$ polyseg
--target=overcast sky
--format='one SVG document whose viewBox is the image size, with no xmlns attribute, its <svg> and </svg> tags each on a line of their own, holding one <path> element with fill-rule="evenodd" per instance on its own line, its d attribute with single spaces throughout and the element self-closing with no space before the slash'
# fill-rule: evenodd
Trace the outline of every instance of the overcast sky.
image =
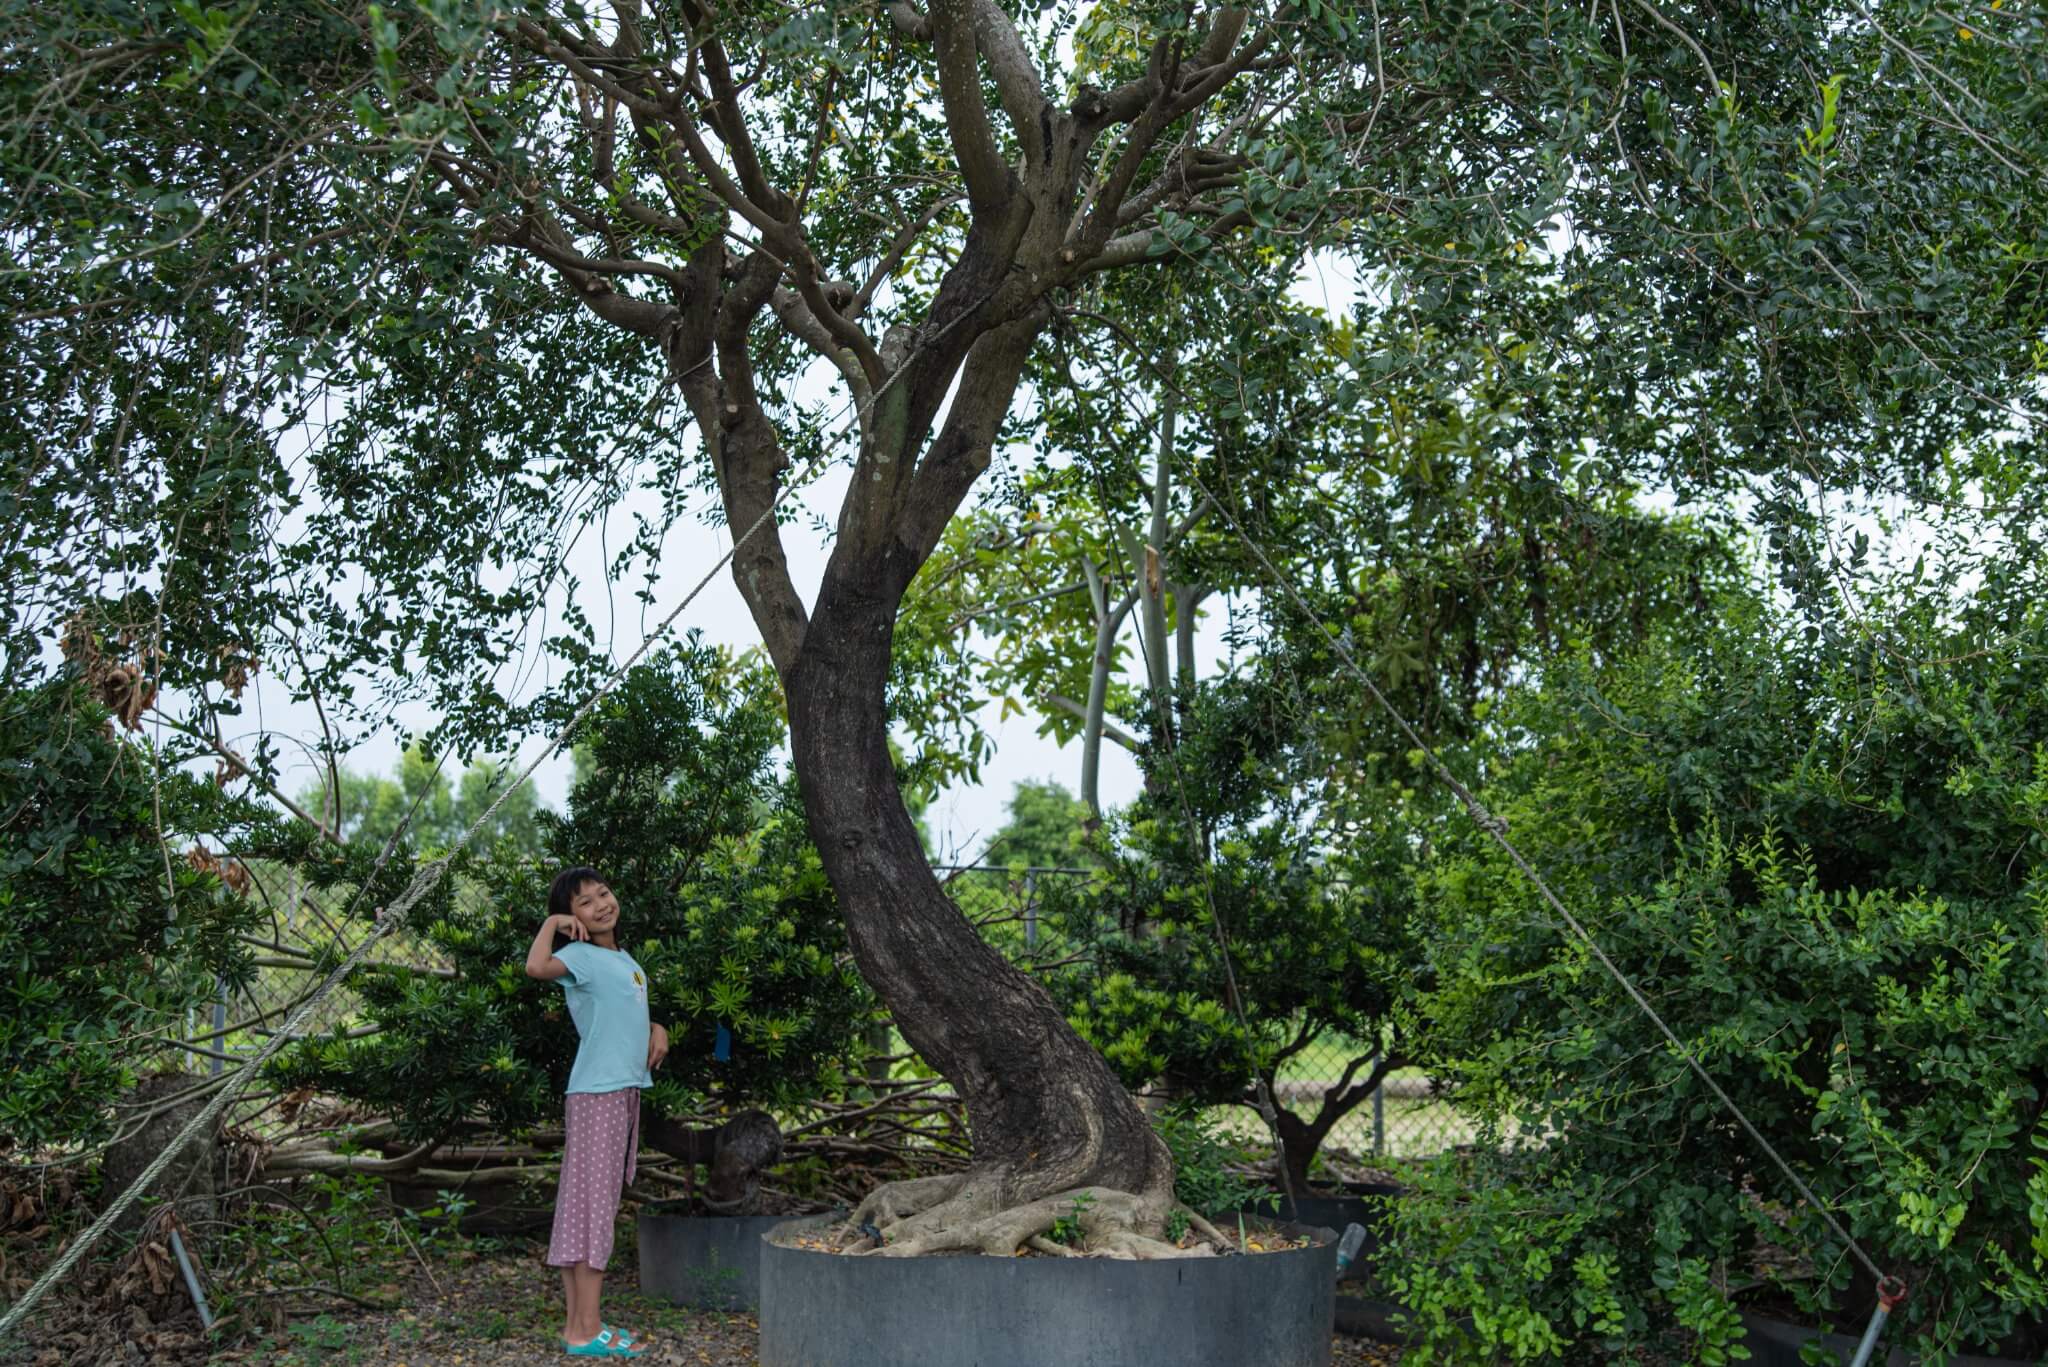
<svg viewBox="0 0 2048 1367">
<path fill-rule="evenodd" d="M 637 583 L 606 583 L 606 557 L 631 540 L 635 503 L 630 498 L 583 532 L 564 561 L 576 602 L 616 661 L 623 662 L 653 628 L 710 572 L 730 546 L 730 532 L 685 515 L 662 551 L 663 572 L 651 605 L 636 599 Z M 972 857 L 1004 822 L 1006 804 L 1019 781 L 1051 779 L 1077 791 L 1080 759 L 1078 744 L 1063 748 L 1037 733 L 1042 717 L 1031 712 L 992 724 L 995 753 L 978 784 L 957 786 L 940 795 L 926 814 L 936 848 L 944 855 Z M 283 790 L 294 795 L 317 779 L 311 748 L 322 732 L 312 704 L 293 700 L 278 678 L 259 672 L 249 696 L 243 731 L 230 740 L 246 753 L 256 729 L 306 743 L 282 745 Z M 807 601 L 813 597 L 830 547 L 825 531 L 835 520 L 848 472 L 842 465 L 796 495 L 802 506 L 783 533 L 793 578 Z M 727 569 L 720 569 L 677 622 L 677 633 L 698 628 L 707 641 L 742 649 L 758 645 L 758 634 Z M 346 761 L 356 772 L 393 773 L 403 745 L 402 729 L 425 730 L 436 718 L 423 704 L 400 708 L 397 726 L 361 740 Z M 1351 307 L 1356 285 L 1341 268 L 1318 264 L 1306 271 L 1296 289 L 1300 300 L 1340 315 Z M 549 685 L 551 662 L 535 647 L 500 671 L 499 686 L 517 701 L 530 698 Z M 1137 792 L 1138 774 L 1130 756 L 1115 745 L 1104 745 L 1101 792 L 1106 806 L 1125 802 Z M 1219 597 L 1205 607 L 1198 636 L 1198 661 L 1205 677 L 1222 663 L 1229 602 Z M 567 756 L 554 756 L 539 767 L 533 780 L 543 802 L 559 808 L 565 798 L 571 770 Z M 522 765 L 545 748 L 544 737 L 528 740 L 517 756 Z M 536 640 L 548 633 L 546 623 L 536 621 L 529 635 Z M 565 599 L 558 593 L 550 611 L 558 614 Z"/>
</svg>

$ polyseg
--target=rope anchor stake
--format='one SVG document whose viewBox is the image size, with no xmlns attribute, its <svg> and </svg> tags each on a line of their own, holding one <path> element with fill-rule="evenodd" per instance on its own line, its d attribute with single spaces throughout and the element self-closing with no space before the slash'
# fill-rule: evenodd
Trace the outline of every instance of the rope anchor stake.
<svg viewBox="0 0 2048 1367">
<path fill-rule="evenodd" d="M 1908 1291 L 1906 1283 L 1896 1276 L 1886 1276 L 1878 1283 L 1878 1302 L 1851 1363 L 1851 1367 L 1867 1367 L 1880 1336 L 1891 1314 L 1906 1298 Z"/>
</svg>

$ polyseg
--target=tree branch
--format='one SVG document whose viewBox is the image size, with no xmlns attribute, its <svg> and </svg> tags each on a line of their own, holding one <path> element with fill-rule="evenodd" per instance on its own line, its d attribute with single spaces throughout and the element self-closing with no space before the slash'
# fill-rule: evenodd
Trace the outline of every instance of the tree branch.
<svg viewBox="0 0 2048 1367">
<path fill-rule="evenodd" d="M 937 197 L 912 221 L 900 231 L 872 272 L 848 310 L 848 317 L 858 318 L 869 308 L 880 284 L 889 277 L 922 235 L 945 209 L 961 201 L 958 194 L 945 194 Z"/>
<path fill-rule="evenodd" d="M 747 127 L 738 89 L 722 44 L 713 38 L 702 45 L 704 69 L 709 78 L 714 101 L 709 110 L 714 127 L 732 158 L 741 185 L 749 197 L 781 221 L 788 222 L 793 216 L 794 206 L 790 199 L 767 181 Z"/>
<path fill-rule="evenodd" d="M 560 65 L 591 86 L 618 100 L 621 105 L 637 115 L 658 118 L 666 116 L 669 111 L 665 103 L 622 85 L 605 71 L 539 24 L 529 19 L 518 19 L 514 26 L 514 32 L 521 43 L 531 51 Z"/>
<path fill-rule="evenodd" d="M 1047 159 L 1048 104 L 1036 62 L 1007 15 L 993 0 L 972 0 L 975 32 L 981 53 L 988 61 L 1004 110 L 1017 136 L 1027 166 L 1043 164 Z"/>
<path fill-rule="evenodd" d="M 578 273 L 589 275 L 645 276 L 660 279 L 680 293 L 686 289 L 685 275 L 679 270 L 661 263 L 635 258 L 607 258 L 591 257 L 550 244 L 542 236 L 526 233 L 524 229 L 493 239 L 501 245 L 519 247 L 568 276 Z M 579 287 L 590 288 L 587 282 Z"/>
<path fill-rule="evenodd" d="M 817 355 L 833 364 L 847 381 L 861 413 L 863 432 L 867 426 L 867 408 L 872 389 L 869 375 L 860 363 L 835 337 L 834 331 L 821 321 L 803 295 L 788 288 L 777 288 L 771 296 L 770 307 L 785 330 L 811 348 Z"/>
<path fill-rule="evenodd" d="M 692 119 L 682 112 L 663 110 L 657 121 L 641 124 L 656 140 L 665 157 L 671 161 L 671 175 L 677 182 L 688 179 L 673 162 L 674 145 L 660 135 L 659 129 L 671 129 L 680 136 L 691 165 L 718 198 L 761 232 L 766 240 L 786 251 L 790 227 L 749 196 L 718 162 Z"/>
<path fill-rule="evenodd" d="M 1001 209 L 1011 197 L 1011 171 L 1000 155 L 983 97 L 973 10 L 976 0 L 934 0 L 930 17 L 937 60 L 940 91 L 949 137 L 967 187 L 971 208 L 978 214 L 991 214 Z"/>
<path fill-rule="evenodd" d="M 1233 54 L 1232 49 L 1239 41 L 1248 17 L 1245 9 L 1228 7 L 1219 10 L 1197 61 L 1199 65 L 1188 73 L 1188 79 L 1173 103 L 1172 114 L 1177 118 L 1198 108 L 1219 92 L 1233 79 L 1251 68 L 1274 43 L 1277 31 L 1267 28 Z"/>
<path fill-rule="evenodd" d="M 974 341 L 961 367 L 959 382 L 942 429 L 916 470 L 896 533 L 897 545 L 914 557 L 901 575 L 901 587 L 907 588 L 910 577 L 937 544 L 945 526 L 991 458 L 993 444 L 1014 395 L 1042 321 L 1029 316 L 992 329 Z"/>
<path fill-rule="evenodd" d="M 1114 269 L 1143 262 L 1150 257 L 1155 230 L 1146 229 L 1120 235 L 1109 240 L 1100 250 L 1078 263 L 1078 269 L 1085 273 Z M 1219 240 L 1238 228 L 1251 222 L 1249 212 L 1236 211 L 1216 218 L 1203 234 L 1211 240 Z"/>
<path fill-rule="evenodd" d="M 1091 720 L 1087 706 L 1061 694 L 1049 692 L 1041 695 L 1042 701 L 1085 722 Z M 1100 723 L 1102 735 L 1134 754 L 1139 753 L 1143 749 L 1140 741 L 1104 718 Z"/>
<path fill-rule="evenodd" d="M 155 718 L 168 728 L 208 746 L 220 759 L 332 844 L 345 845 L 344 838 L 285 795 L 266 780 L 215 734 L 204 733 L 175 719 L 159 709 L 151 707 Z"/>
<path fill-rule="evenodd" d="M 839 310 L 853 301 L 854 293 L 850 285 L 834 285 L 838 299 L 827 297 L 819 265 L 804 244 L 797 258 L 791 263 L 795 270 L 797 291 L 808 312 L 829 334 L 840 349 L 851 354 L 870 387 L 882 384 L 887 369 L 874 343 L 860 327 Z M 837 365 L 841 364 L 838 354 L 827 356 Z"/>
<path fill-rule="evenodd" d="M 615 289 L 605 277 L 604 264 L 582 256 L 569 246 L 567 231 L 537 208 L 530 210 L 526 222 L 500 239 L 504 244 L 519 247 L 556 270 L 583 305 L 604 320 L 648 338 L 661 339 L 669 329 L 676 314 L 673 306 L 655 303 Z M 683 276 L 667 268 L 656 268 L 674 288 L 681 290 Z"/>
<path fill-rule="evenodd" d="M 887 7 L 888 16 L 899 34 L 916 41 L 930 41 L 933 32 L 931 20 L 906 0 L 892 0 Z"/>
<path fill-rule="evenodd" d="M 790 577 L 784 547 L 773 514 L 779 475 L 790 463 L 756 393 L 748 344 L 752 322 L 772 298 L 782 266 L 767 251 L 757 249 L 741 264 L 712 321 L 710 342 L 718 367 L 694 366 L 677 380 L 698 423 L 717 478 L 730 532 L 736 538 L 752 535 L 734 550 L 733 575 L 775 665 L 786 677 L 799 656 L 809 617 Z M 705 248 L 703 267 L 709 275 L 724 249 L 716 242 Z"/>
<path fill-rule="evenodd" d="M 1170 37 L 1162 35 L 1155 43 L 1142 84 L 1147 95 L 1126 138 L 1124 147 L 1106 174 L 1098 174 L 1087 194 L 1084 213 L 1077 214 L 1068 234 L 1068 241 L 1090 251 L 1109 239 L 1123 201 L 1145 158 L 1169 122 L 1169 98 L 1178 75 L 1178 56 Z"/>
</svg>

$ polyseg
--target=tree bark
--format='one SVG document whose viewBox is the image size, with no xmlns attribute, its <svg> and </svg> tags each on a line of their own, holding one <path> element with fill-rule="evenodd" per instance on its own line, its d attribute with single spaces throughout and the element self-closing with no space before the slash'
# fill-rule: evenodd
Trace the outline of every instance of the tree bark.
<svg viewBox="0 0 2048 1367">
<path fill-rule="evenodd" d="M 854 955 L 865 978 L 886 1000 L 905 1039 L 959 1089 L 972 1123 L 976 1172 L 994 1183 L 990 1198 L 998 1209 L 1087 1185 L 1143 1193 L 1171 1180 L 1170 1157 L 1106 1062 L 1072 1030 L 1046 992 L 988 945 L 943 892 L 929 866 L 900 793 L 888 751 L 884 695 L 899 588 L 837 565 L 821 590 L 798 660 L 786 680 L 794 763 L 812 835 L 840 901 Z"/>
<path fill-rule="evenodd" d="M 1286 1106 L 1275 1106 L 1274 1122 L 1279 1133 L 1286 1178 L 1286 1190 L 1298 1194 L 1308 1190 L 1309 1170 L 1317 1153 L 1336 1125 L 1370 1097 L 1390 1072 L 1406 1063 L 1396 1055 L 1384 1054 L 1372 1060 L 1364 1078 L 1353 1081 L 1354 1064 L 1336 1086 L 1325 1091 L 1314 1116 L 1306 1120 Z M 1265 1080 L 1269 1094 L 1276 1094 L 1277 1079 L 1269 1075 Z"/>
<path fill-rule="evenodd" d="M 1100 771 L 1101 744 L 1107 727 L 1106 702 L 1117 636 L 1129 608 L 1124 603 L 1111 608 L 1102 574 L 1091 558 L 1084 554 L 1082 561 L 1095 622 L 1095 631 L 1089 690 L 1083 718 L 1081 796 L 1093 819 L 1101 820 Z"/>
</svg>

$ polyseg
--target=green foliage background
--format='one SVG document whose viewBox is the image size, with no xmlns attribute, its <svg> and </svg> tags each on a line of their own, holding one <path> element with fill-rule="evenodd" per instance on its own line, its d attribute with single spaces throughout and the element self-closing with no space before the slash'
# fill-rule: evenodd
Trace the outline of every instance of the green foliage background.
<svg viewBox="0 0 2048 1367">
<path fill-rule="evenodd" d="M 1994 1351 L 2033 1357 L 2048 1343 L 2048 1012 L 2048 749 L 2048 635 L 2035 566 L 2024 556 L 1979 562 L 1977 580 L 1928 595 L 1919 566 L 1804 634 L 1765 597 L 1725 592 L 1708 615 L 1610 666 L 1562 669 L 1504 709 L 1498 725 L 1516 743 L 1488 773 L 1483 797 L 1613 959 L 1877 1261 L 1914 1285 L 1898 1327 L 1919 1352 Z M 1839 1242 L 1488 841 L 1453 827 L 1421 879 L 1422 939 L 1432 966 L 1430 1063 L 1498 1143 L 1430 1176 L 1400 1212 L 1389 1286 L 1418 1311 L 1435 1359 L 1568 1357 L 1689 1332 L 1703 1361 L 1724 1360 L 1736 1297 L 1777 1297 L 1806 1317 L 1860 1324 L 1873 1289 Z"/>
<path fill-rule="evenodd" d="M 385 1028 L 369 1038 L 313 1040 L 278 1065 L 281 1080 L 363 1099 L 396 1118 L 406 1135 L 426 1139 L 473 1119 L 515 1131 L 556 1117 L 577 1042 L 557 985 L 528 980 L 522 968 L 555 872 L 586 863 L 603 871 L 622 903 L 620 942 L 649 974 L 651 1016 L 670 1030 L 671 1052 L 647 1100 L 671 1115 L 743 1105 L 796 1106 L 832 1087 L 872 1012 L 872 999 L 851 966 L 832 894 L 811 848 L 792 785 L 774 772 L 783 727 L 772 681 L 761 664 L 691 643 L 636 668 L 576 737 L 586 757 L 563 816 L 544 813 L 539 857 L 506 839 L 459 867 L 465 890 L 421 919 L 421 933 L 454 963 L 455 978 L 372 971 L 356 982 L 367 1018 Z M 730 1060 L 712 1058 L 719 1024 L 733 1032 Z"/>
<path fill-rule="evenodd" d="M 181 1066 L 168 1044 L 187 1033 L 188 1014 L 253 977 L 252 951 L 242 937 L 256 933 L 261 914 L 242 893 L 226 885 L 217 861 L 187 859 L 188 850 L 232 840 L 269 820 L 261 810 L 175 769 L 162 769 L 148 745 L 115 730 L 110 715 L 69 672 L 35 690 L 0 695 L 0 1144 L 16 1151 L 95 1143 L 115 1131 L 112 1104 L 145 1066 Z"/>
</svg>

